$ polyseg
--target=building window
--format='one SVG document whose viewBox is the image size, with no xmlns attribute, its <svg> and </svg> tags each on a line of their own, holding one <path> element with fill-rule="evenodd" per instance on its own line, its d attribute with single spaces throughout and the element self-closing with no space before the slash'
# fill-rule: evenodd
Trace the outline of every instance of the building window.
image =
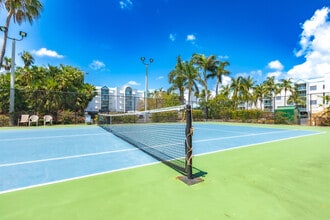
<svg viewBox="0 0 330 220">
<path fill-rule="evenodd" d="M 280 101 L 281 100 L 281 96 L 276 96 L 276 100 Z"/>
<path fill-rule="evenodd" d="M 311 100 L 310 103 L 312 105 L 317 105 L 317 100 Z"/>
<path fill-rule="evenodd" d="M 131 87 L 127 87 L 125 90 L 125 112 L 131 111 L 134 110 L 133 107 L 133 98 L 132 93 L 133 91 Z"/>
<path fill-rule="evenodd" d="M 310 86 L 310 91 L 314 91 L 317 90 L 317 86 L 316 85 L 314 86 Z"/>
</svg>

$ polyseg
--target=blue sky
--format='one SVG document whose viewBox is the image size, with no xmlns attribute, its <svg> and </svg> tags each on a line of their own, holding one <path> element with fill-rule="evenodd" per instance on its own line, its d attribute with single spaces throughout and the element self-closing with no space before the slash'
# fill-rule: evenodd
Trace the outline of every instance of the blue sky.
<svg viewBox="0 0 330 220">
<path fill-rule="evenodd" d="M 231 78 L 240 75 L 246 76 L 250 75 L 260 83 L 268 76 L 274 76 L 278 79 L 290 77 L 295 79 L 319 77 L 330 70 L 330 0 L 198 0 L 100 0 L 88 1 L 60 0 L 54 1 L 40 0 L 44 6 L 40 19 L 34 22 L 32 26 L 28 24 L 21 25 L 11 24 L 9 35 L 15 37 L 20 29 L 28 33 L 28 37 L 17 44 L 17 54 L 24 50 L 32 53 L 35 58 L 35 65 L 57 65 L 62 64 L 74 66 L 86 72 L 86 82 L 99 86 L 105 85 L 111 87 L 129 84 L 134 88 L 144 90 L 145 68 L 139 57 L 153 58 L 154 62 L 149 67 L 149 89 L 169 88 L 167 75 L 175 66 L 177 56 L 181 54 L 182 60 L 189 60 L 193 52 L 208 55 L 215 54 L 221 61 L 229 61 L 230 65 L 227 69 L 231 72 Z M 0 8 L 0 17 L 4 24 L 5 10 Z M 11 45 L 9 41 L 6 54 L 10 57 Z M 17 65 L 22 65 L 21 59 L 17 58 Z M 210 79 L 211 89 L 215 82 Z"/>
</svg>

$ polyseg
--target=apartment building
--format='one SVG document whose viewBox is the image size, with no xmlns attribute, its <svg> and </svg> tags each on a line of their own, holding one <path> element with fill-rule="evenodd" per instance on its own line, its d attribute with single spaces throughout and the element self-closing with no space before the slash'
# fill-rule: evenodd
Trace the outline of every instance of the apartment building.
<svg viewBox="0 0 330 220">
<path fill-rule="evenodd" d="M 139 103 L 143 102 L 144 96 L 144 91 L 139 91 L 130 87 L 131 86 L 126 86 L 110 88 L 106 86 L 101 87 L 97 85 L 96 90 L 96 94 L 92 101 L 90 102 L 85 110 L 87 112 L 95 113 L 100 112 L 125 112 L 136 111 L 139 107 Z"/>
<path fill-rule="evenodd" d="M 298 85 L 298 92 L 302 103 L 297 104 L 300 114 L 301 118 L 310 118 L 312 114 L 322 113 L 326 108 L 330 106 L 330 102 L 326 99 L 330 97 L 330 73 L 326 73 L 324 77 L 311 79 L 306 80 L 300 79 L 293 83 Z M 287 102 L 291 95 L 290 91 L 285 92 L 283 89 L 279 95 L 278 93 L 274 99 L 264 99 L 264 109 L 269 111 L 273 111 L 277 108 L 281 106 L 288 106 Z"/>
</svg>

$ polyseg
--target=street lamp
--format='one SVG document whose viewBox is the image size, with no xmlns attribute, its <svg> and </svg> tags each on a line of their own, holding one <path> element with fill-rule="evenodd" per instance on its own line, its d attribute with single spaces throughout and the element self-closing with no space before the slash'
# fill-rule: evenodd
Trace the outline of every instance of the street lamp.
<svg viewBox="0 0 330 220">
<path fill-rule="evenodd" d="M 15 91 L 14 87 L 15 73 L 15 57 L 16 41 L 20 41 L 23 40 L 24 37 L 27 37 L 27 33 L 22 31 L 20 31 L 19 34 L 22 37 L 19 39 L 15 39 L 17 38 L 9 37 L 7 34 L 7 38 L 12 40 L 12 49 L 11 66 L 10 85 L 10 104 L 9 108 L 10 120 L 10 125 L 13 126 L 14 124 L 14 117 L 13 117 L 15 101 Z M 8 28 L 4 26 L 0 26 L 0 30 L 4 32 L 8 32 Z"/>
<path fill-rule="evenodd" d="M 150 57 L 149 62 L 148 64 L 145 60 L 147 59 L 145 57 L 141 57 L 141 59 L 142 63 L 146 66 L 146 70 L 145 83 L 145 93 L 144 97 L 145 101 L 145 111 L 147 111 L 148 91 L 148 68 L 150 64 L 154 61 L 152 57 L 151 59 Z M 145 121 L 146 119 L 146 114 L 145 116 Z"/>
</svg>

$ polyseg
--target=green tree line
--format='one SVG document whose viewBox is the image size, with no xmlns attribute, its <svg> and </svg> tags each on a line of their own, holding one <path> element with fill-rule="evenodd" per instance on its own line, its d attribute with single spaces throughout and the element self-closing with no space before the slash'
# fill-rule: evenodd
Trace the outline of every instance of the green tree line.
<svg viewBox="0 0 330 220">
<path fill-rule="evenodd" d="M 84 82 L 84 72 L 74 67 L 64 65 L 56 66 L 49 65 L 45 67 L 35 66 L 29 66 L 34 63 L 33 57 L 27 52 L 22 52 L 22 58 L 24 63 L 24 67 L 17 67 L 15 74 L 15 112 L 17 116 L 22 113 L 38 114 L 39 115 L 50 114 L 56 117 L 59 114 L 64 111 L 71 111 L 79 114 L 83 114 L 84 110 L 95 95 L 95 88 L 94 86 Z M 0 114 L 8 114 L 9 106 L 10 72 L 4 74 L 0 74 Z M 5 58 L 5 69 L 10 69 L 10 59 Z"/>
<path fill-rule="evenodd" d="M 198 99 L 198 104 L 203 110 L 204 118 L 215 117 L 219 113 L 219 109 L 222 108 L 233 111 L 243 108 L 248 110 L 252 106 L 262 111 L 271 111 L 271 109 L 263 109 L 263 102 L 266 98 L 272 102 L 274 110 L 275 106 L 275 97 L 284 90 L 284 101 L 285 105 L 293 105 L 306 106 L 305 100 L 299 95 L 298 85 L 294 84 L 290 79 L 282 79 L 278 82 L 275 82 L 275 76 L 267 77 L 263 82 L 258 84 L 251 76 L 243 77 L 245 76 L 230 77 L 231 72 L 226 68 L 231 64 L 227 61 L 218 60 L 216 55 L 206 56 L 202 54 L 193 54 L 189 61 L 183 61 L 178 55 L 176 64 L 173 70 L 169 73 L 168 78 L 170 85 L 169 91 L 178 91 L 180 100 L 183 104 L 185 90 L 188 94 L 188 98 L 187 102 L 191 103 L 190 97 L 193 92 Z M 216 80 L 215 95 L 213 98 L 211 92 L 208 87 L 211 79 Z M 227 76 L 231 78 L 230 84 L 222 85 L 223 77 Z M 287 97 L 288 91 L 290 91 L 290 96 Z"/>
</svg>

